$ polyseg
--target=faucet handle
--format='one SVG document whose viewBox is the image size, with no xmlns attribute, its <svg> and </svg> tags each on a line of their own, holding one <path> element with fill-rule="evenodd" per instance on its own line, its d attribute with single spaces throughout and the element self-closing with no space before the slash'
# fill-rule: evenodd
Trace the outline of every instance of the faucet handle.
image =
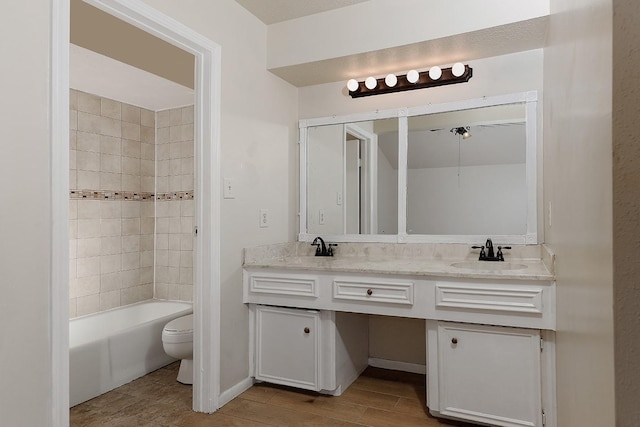
<svg viewBox="0 0 640 427">
<path fill-rule="evenodd" d="M 338 246 L 338 244 L 332 243 L 328 243 L 327 246 L 328 246 L 327 250 L 327 254 L 328 256 L 332 256 L 334 255 L 333 248 L 334 247 Z"/>
<path fill-rule="evenodd" d="M 483 246 L 479 246 L 475 245 L 477 246 L 472 246 L 472 249 L 480 249 L 479 260 L 483 260 L 486 258 L 485 247 Z"/>
<path fill-rule="evenodd" d="M 316 246 L 315 256 L 319 256 L 321 252 L 320 243 L 311 243 L 311 246 Z"/>
</svg>

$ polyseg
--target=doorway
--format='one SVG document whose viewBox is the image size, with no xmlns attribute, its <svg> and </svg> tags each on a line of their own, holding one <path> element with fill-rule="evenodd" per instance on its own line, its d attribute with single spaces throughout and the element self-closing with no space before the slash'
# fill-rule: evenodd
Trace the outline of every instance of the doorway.
<svg viewBox="0 0 640 427">
<path fill-rule="evenodd" d="M 218 408 L 220 367 L 220 280 L 219 275 L 220 255 L 219 251 L 220 221 L 219 205 L 220 181 L 220 98 L 221 54 L 220 47 L 187 27 L 169 18 L 138 0 L 84 0 L 89 4 L 195 56 L 195 95 L 194 122 L 195 168 L 195 192 L 202 196 L 196 198 L 195 209 L 197 236 L 194 245 L 194 364 L 193 409 L 200 412 L 213 412 Z M 50 320 L 52 341 L 52 412 L 53 426 L 68 426 L 69 382 L 68 318 L 69 312 L 68 231 L 66 225 L 69 215 L 68 207 L 69 127 L 69 39 L 70 9 L 69 0 L 52 0 L 51 86 L 52 138 L 52 221 L 54 225 L 51 240 L 52 248 Z"/>
</svg>

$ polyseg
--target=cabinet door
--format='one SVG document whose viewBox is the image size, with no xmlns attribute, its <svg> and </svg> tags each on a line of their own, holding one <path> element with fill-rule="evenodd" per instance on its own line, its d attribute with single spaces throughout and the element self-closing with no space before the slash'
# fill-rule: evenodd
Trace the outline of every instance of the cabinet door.
<svg viewBox="0 0 640 427">
<path fill-rule="evenodd" d="M 313 390 L 319 390 L 319 354 L 321 333 L 320 328 L 320 311 L 261 306 L 256 306 L 256 379 L 296 387 Z"/>
<path fill-rule="evenodd" d="M 443 322 L 439 322 L 438 326 L 440 415 L 459 418 L 501 426 L 542 426 L 540 351 L 540 332 L 535 330 Z"/>
</svg>

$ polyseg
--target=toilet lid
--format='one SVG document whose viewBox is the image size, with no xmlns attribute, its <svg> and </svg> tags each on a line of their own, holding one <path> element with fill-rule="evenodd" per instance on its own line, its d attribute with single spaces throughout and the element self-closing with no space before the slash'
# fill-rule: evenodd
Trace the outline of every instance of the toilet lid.
<svg viewBox="0 0 640 427">
<path fill-rule="evenodd" d="M 181 343 L 191 341 L 193 340 L 193 313 L 173 320 L 167 323 L 164 328 L 162 334 L 163 343 Z"/>
</svg>

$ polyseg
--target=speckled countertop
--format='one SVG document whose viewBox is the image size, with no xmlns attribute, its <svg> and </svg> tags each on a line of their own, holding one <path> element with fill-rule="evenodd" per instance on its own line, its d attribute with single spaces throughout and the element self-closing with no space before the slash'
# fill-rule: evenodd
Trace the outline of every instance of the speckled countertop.
<svg viewBox="0 0 640 427">
<path fill-rule="evenodd" d="M 505 262 L 478 262 L 478 253 L 470 249 L 468 245 L 454 244 L 398 244 L 376 243 L 340 243 L 334 257 L 314 257 L 315 248 L 304 242 L 293 242 L 244 249 L 244 268 L 267 268 L 312 271 L 318 271 L 447 277 L 452 278 L 539 280 L 554 280 L 554 254 L 543 245 L 513 245 L 511 250 L 505 251 Z"/>
</svg>

